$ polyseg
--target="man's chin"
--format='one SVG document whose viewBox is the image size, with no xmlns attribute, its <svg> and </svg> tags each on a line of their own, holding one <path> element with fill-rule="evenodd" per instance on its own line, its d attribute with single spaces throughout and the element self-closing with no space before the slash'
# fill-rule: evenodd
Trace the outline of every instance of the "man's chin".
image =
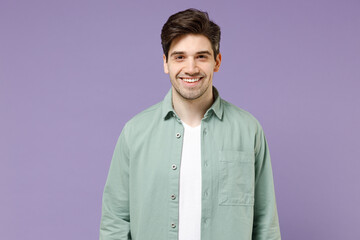
<svg viewBox="0 0 360 240">
<path fill-rule="evenodd" d="M 181 91 L 179 94 L 182 98 L 189 101 L 193 101 L 198 99 L 204 94 L 202 93 L 197 91 L 195 92 L 185 91 Z"/>
</svg>

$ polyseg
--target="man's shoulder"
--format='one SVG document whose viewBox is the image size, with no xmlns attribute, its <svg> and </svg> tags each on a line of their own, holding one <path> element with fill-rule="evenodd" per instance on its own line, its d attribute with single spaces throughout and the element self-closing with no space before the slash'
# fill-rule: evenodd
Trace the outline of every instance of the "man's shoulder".
<svg viewBox="0 0 360 240">
<path fill-rule="evenodd" d="M 150 122 L 152 122 L 155 120 L 159 121 L 161 118 L 161 109 L 163 101 L 161 101 L 154 104 L 149 107 L 138 113 L 127 121 L 125 125 L 125 127 L 129 127 L 131 126 L 137 128 L 144 126 L 149 126 Z"/>
<path fill-rule="evenodd" d="M 225 120 L 230 121 L 234 123 L 237 123 L 248 126 L 248 127 L 252 127 L 256 129 L 261 128 L 261 125 L 257 118 L 252 114 L 246 110 L 235 105 L 223 99 L 222 98 L 222 103 L 224 107 L 224 114 Z"/>
</svg>

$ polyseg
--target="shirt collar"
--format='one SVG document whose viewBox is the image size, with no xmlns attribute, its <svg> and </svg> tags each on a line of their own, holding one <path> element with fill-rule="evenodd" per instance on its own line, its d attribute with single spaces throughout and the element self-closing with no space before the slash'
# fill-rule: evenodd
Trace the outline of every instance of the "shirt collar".
<svg viewBox="0 0 360 240">
<path fill-rule="evenodd" d="M 213 95 L 215 99 L 215 100 L 212 105 L 206 112 L 204 116 L 206 118 L 212 112 L 214 112 L 217 117 L 221 120 L 223 115 L 223 105 L 222 105 L 220 96 L 218 91 L 213 85 L 212 87 L 213 91 Z M 164 98 L 162 105 L 162 115 L 165 121 L 166 120 L 172 116 L 177 116 L 177 115 L 175 111 L 172 106 L 172 88 L 170 88 L 170 89 Z"/>
</svg>

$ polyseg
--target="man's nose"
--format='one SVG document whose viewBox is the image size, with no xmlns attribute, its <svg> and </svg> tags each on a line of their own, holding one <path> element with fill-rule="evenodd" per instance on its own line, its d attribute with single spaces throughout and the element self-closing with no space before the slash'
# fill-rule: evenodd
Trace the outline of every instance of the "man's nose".
<svg viewBox="0 0 360 240">
<path fill-rule="evenodd" d="M 191 75 L 195 74 L 199 72 L 199 67 L 198 69 L 197 64 L 195 60 L 196 59 L 189 58 L 187 62 L 186 69 L 186 71 L 185 72 L 190 75 Z"/>
</svg>

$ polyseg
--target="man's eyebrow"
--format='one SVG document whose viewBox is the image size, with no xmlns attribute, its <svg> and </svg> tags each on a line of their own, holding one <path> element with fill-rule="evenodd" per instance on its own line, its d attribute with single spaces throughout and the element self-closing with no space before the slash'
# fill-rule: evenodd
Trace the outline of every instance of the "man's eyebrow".
<svg viewBox="0 0 360 240">
<path fill-rule="evenodd" d="M 187 52 L 181 51 L 176 51 L 172 52 L 170 56 L 177 55 L 182 55 L 186 53 Z M 209 51 L 205 50 L 201 51 L 195 53 L 197 54 L 204 54 L 212 56 L 210 55 L 212 55 Z"/>
<path fill-rule="evenodd" d="M 172 52 L 170 56 L 177 55 L 185 54 L 185 52 L 183 51 L 175 51 L 173 52 Z"/>
<path fill-rule="evenodd" d="M 208 51 L 207 50 L 203 51 L 197 52 L 197 54 L 202 54 L 211 55 L 209 56 L 213 55 Z"/>
</svg>

